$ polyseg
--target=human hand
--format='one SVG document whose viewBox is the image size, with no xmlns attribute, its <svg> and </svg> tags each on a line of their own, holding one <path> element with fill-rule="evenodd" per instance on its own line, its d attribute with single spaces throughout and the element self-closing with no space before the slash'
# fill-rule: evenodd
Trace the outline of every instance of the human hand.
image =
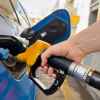
<svg viewBox="0 0 100 100">
<path fill-rule="evenodd" d="M 75 61 L 76 63 L 80 63 L 80 62 L 85 55 L 84 51 L 80 50 L 82 49 L 80 48 L 75 44 L 74 45 L 73 41 L 66 41 L 59 43 L 55 45 L 49 47 L 41 56 L 42 61 L 41 66 L 45 67 L 44 68 L 45 73 L 47 70 L 48 72 L 49 76 L 50 75 L 53 73 L 53 69 L 50 67 L 48 70 L 48 60 L 47 59 L 52 55 L 58 56 L 62 56 L 70 59 Z"/>
</svg>

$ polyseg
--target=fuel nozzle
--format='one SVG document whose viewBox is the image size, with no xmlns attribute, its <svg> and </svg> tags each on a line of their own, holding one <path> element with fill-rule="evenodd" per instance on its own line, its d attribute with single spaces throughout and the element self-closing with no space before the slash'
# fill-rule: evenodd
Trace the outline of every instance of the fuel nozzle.
<svg viewBox="0 0 100 100">
<path fill-rule="evenodd" d="M 20 53 L 25 51 L 25 50 L 28 45 L 28 40 L 25 39 L 20 37 L 21 36 L 14 36 L 4 35 L 0 35 L 0 47 L 5 49 L 9 49 L 9 50 L 12 55 L 16 55 Z"/>
<path fill-rule="evenodd" d="M 48 64 L 54 68 L 59 69 L 65 72 L 67 76 L 68 75 L 69 75 L 75 78 L 83 81 L 87 83 L 91 86 L 97 89 L 100 89 L 100 72 L 98 71 L 97 71 L 90 66 L 85 65 L 77 64 L 71 60 L 70 60 L 66 58 L 54 56 L 50 57 L 48 60 Z"/>
<path fill-rule="evenodd" d="M 23 53 L 20 54 L 16 57 L 22 61 L 26 62 L 29 67 L 28 68 L 28 74 L 30 79 L 47 95 L 50 95 L 56 92 L 63 83 L 66 77 L 66 75 L 69 75 L 76 78 L 77 79 L 81 80 L 98 89 L 100 89 L 100 73 L 96 71 L 91 67 L 87 67 L 86 65 L 77 64 L 72 60 L 62 57 L 56 56 L 52 56 L 49 58 L 48 59 L 48 66 L 49 66 L 53 67 L 55 72 L 56 76 L 53 80 L 49 86 L 45 84 L 46 79 L 48 82 L 46 75 L 40 73 L 44 72 L 42 71 L 43 72 L 38 72 L 39 68 L 41 65 L 41 53 L 51 45 L 43 41 L 39 40 L 38 40 Z M 49 76 L 49 78 L 51 82 L 51 78 Z"/>
</svg>

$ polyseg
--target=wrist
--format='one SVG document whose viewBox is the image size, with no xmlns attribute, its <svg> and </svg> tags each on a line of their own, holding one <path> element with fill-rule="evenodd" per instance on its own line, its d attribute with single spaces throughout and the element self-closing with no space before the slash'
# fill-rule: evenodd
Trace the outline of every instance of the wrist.
<svg viewBox="0 0 100 100">
<path fill-rule="evenodd" d="M 86 56 L 85 52 L 81 49 L 79 45 L 75 44 L 77 43 L 71 40 L 68 40 L 63 43 L 64 44 L 64 48 L 65 48 L 63 52 L 64 52 L 64 56 L 68 58 L 73 60 L 74 61 L 78 63 L 82 62 L 81 61 L 84 57 L 85 56 Z"/>
<path fill-rule="evenodd" d="M 81 39 L 74 38 L 70 40 L 71 43 L 76 46 L 76 48 L 80 49 L 80 51 L 82 51 L 84 55 L 86 55 L 92 52 L 91 50 L 93 49 L 89 47 L 87 42 L 82 39 Z"/>
</svg>

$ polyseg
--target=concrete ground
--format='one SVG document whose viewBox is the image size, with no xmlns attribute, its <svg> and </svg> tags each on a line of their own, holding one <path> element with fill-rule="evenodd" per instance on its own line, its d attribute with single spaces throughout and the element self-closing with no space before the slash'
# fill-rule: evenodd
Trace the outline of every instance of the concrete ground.
<svg viewBox="0 0 100 100">
<path fill-rule="evenodd" d="M 67 77 L 64 83 L 60 89 L 55 93 L 53 95 L 47 96 L 42 93 L 43 92 L 39 90 L 38 93 L 36 100 L 100 100 L 100 98 L 98 98 L 95 92 L 92 92 L 92 89 L 90 90 L 89 86 L 87 89 L 87 85 L 83 82 L 81 82 L 71 77 Z M 50 83 L 51 79 L 52 78 L 45 76 L 42 72 L 41 75 L 39 71 L 40 76 L 40 80 L 41 78 L 43 83 L 44 81 L 45 85 L 48 85 Z M 91 91 L 91 93 L 89 92 Z M 92 93 L 92 95 L 90 94 Z"/>
<path fill-rule="evenodd" d="M 100 100 L 100 98 L 97 98 L 97 94 L 96 96 L 94 91 L 91 97 L 91 94 L 92 90 L 88 89 L 86 84 L 82 83 L 84 82 L 81 83 L 81 82 L 70 77 L 68 77 L 65 81 L 63 85 L 55 94 L 48 96 L 44 95 L 39 89 L 38 94 L 36 100 Z M 47 80 L 46 83 L 48 83 Z"/>
<path fill-rule="evenodd" d="M 36 100 L 64 100 L 64 96 L 62 92 L 61 91 L 60 89 L 59 91 L 58 91 L 54 94 L 50 96 L 48 96 L 44 95 L 40 90 L 38 93 L 38 95 Z"/>
</svg>

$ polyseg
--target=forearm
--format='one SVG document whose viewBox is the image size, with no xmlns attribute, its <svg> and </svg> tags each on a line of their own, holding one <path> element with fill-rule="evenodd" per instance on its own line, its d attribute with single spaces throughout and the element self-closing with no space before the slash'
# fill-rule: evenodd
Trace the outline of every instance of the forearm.
<svg viewBox="0 0 100 100">
<path fill-rule="evenodd" d="M 100 21 L 97 22 L 88 28 L 80 32 L 70 40 L 74 43 L 87 54 L 93 52 L 95 52 L 100 51 Z"/>
</svg>

